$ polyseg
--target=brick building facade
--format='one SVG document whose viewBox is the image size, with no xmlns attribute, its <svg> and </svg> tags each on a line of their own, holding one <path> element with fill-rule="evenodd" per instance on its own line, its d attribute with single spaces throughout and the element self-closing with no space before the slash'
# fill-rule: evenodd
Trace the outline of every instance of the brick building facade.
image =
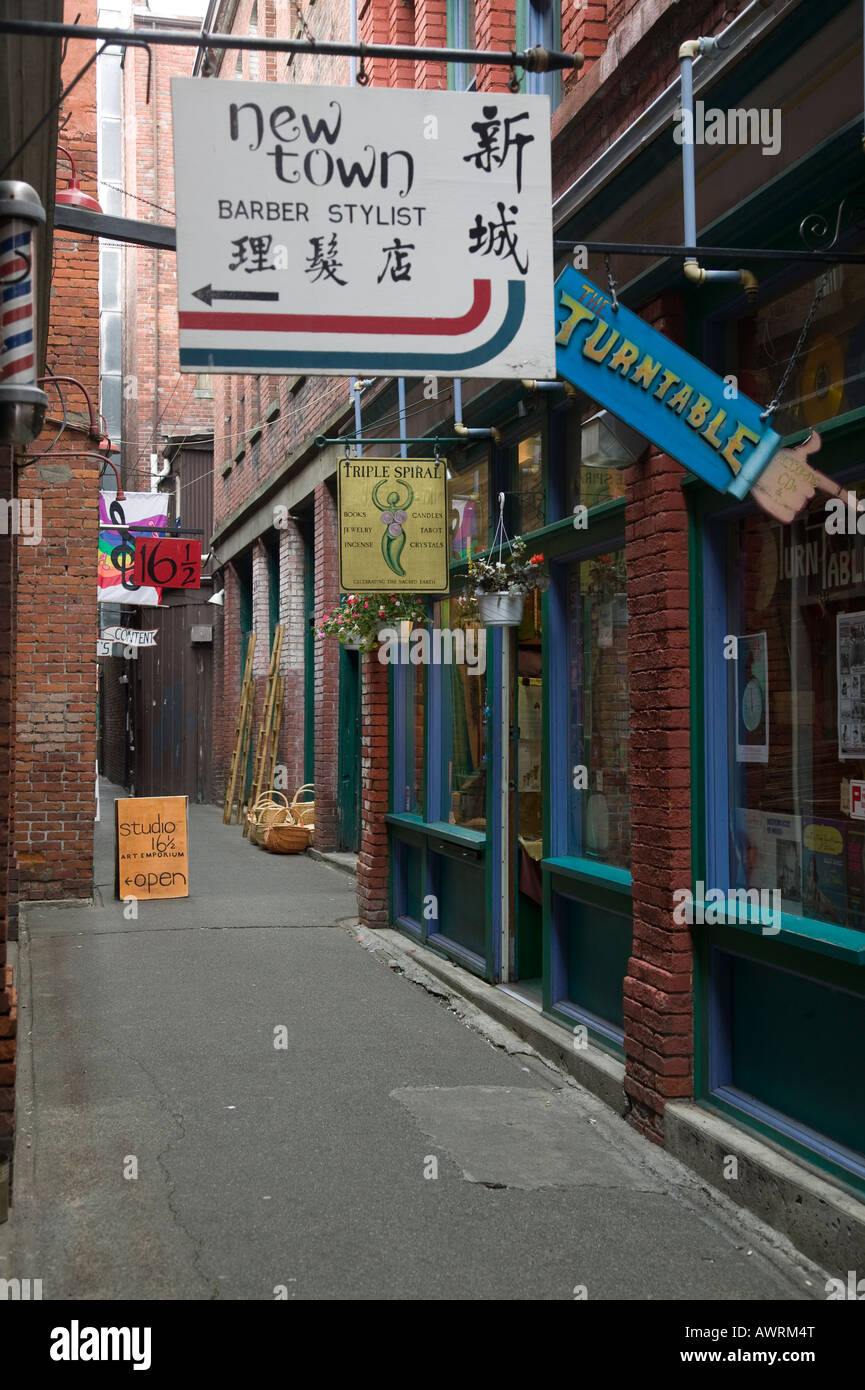
<svg viewBox="0 0 865 1390">
<path fill-rule="evenodd" d="M 464 382 L 460 418 L 451 381 L 440 380 L 434 401 L 411 379 L 404 394 L 413 437 L 451 436 L 464 423 L 493 439 L 449 448 L 450 493 L 457 518 L 471 502 L 475 553 L 492 535 L 491 498 L 505 492 L 507 525 L 544 551 L 552 590 L 510 649 L 513 690 L 501 687 L 510 638 L 488 632 L 485 684 L 431 671 L 421 682 L 362 658 L 358 899 L 363 921 L 392 924 L 495 984 L 502 982 L 552 1020 L 589 1039 L 583 1079 L 610 1097 L 646 1139 L 684 1151 L 708 1141 L 693 1128 L 720 1114 L 815 1164 L 841 1184 L 862 1187 L 865 1136 L 851 1124 L 823 1042 L 796 1087 L 783 1086 L 784 1056 L 761 1024 L 759 998 L 771 998 L 773 1038 L 826 1008 L 826 1036 L 842 1047 L 842 1013 L 862 1011 L 865 989 L 855 964 L 864 937 L 855 886 L 833 906 L 814 889 L 830 837 L 802 830 L 806 814 L 837 812 L 835 791 L 820 803 L 802 787 L 778 801 L 785 770 L 744 778 L 733 730 L 737 695 L 711 662 L 711 644 L 730 604 L 758 611 L 774 540 L 755 527 L 748 571 L 762 577 L 738 592 L 732 515 L 718 512 L 675 460 L 653 448 L 626 470 L 581 462 L 581 440 L 595 403 L 528 383 Z M 697 152 L 697 224 L 708 245 L 790 245 L 806 205 L 826 206 L 856 178 L 840 112 L 855 124 L 856 83 L 846 55 L 852 8 L 754 5 L 641 0 L 556 6 L 368 1 L 355 8 L 358 37 L 367 42 L 520 49 L 540 42 L 584 54 L 580 70 L 520 77 L 520 89 L 550 96 L 556 269 L 568 263 L 567 242 L 682 244 L 682 152 L 672 135 L 679 103 L 679 46 L 689 38 L 725 34 L 694 70 L 706 101 L 783 111 L 788 131 L 774 165 L 753 145 Z M 282 755 L 293 785 L 314 772 L 320 847 L 338 847 L 345 825 L 346 720 L 353 676 L 335 643 L 309 643 L 309 626 L 336 602 L 334 473 L 339 446 L 314 441 L 354 432 L 354 404 L 347 379 L 281 377 L 216 380 L 215 552 L 225 575 L 223 702 L 236 708 L 241 634 L 253 625 L 262 640 L 277 613 L 287 626 L 283 663 L 295 682 L 290 742 L 284 725 Z M 628 307 L 721 372 L 741 371 L 754 398 L 769 400 L 780 369 L 768 346 L 782 322 L 799 324 L 812 287 L 808 270 L 767 272 L 750 299 L 738 287 L 687 284 L 677 257 L 614 255 L 608 269 Z M 750 890 L 782 811 L 790 906 L 777 942 L 756 940 L 731 916 L 704 933 L 674 915 L 680 893 L 709 874 Z M 365 62 L 371 84 L 507 92 L 509 71 L 398 59 Z M 352 8 L 213 5 L 211 18 L 276 33 L 336 34 Z M 832 467 L 853 466 L 856 420 L 810 404 L 803 385 L 789 425 L 838 428 Z M 397 383 L 381 378 L 359 388 L 364 434 L 396 436 Z M 812 40 L 838 78 L 838 114 L 797 100 Z M 819 695 L 803 690 L 765 759 L 792 759 L 793 733 Z M 777 622 L 766 623 L 771 686 L 797 683 Z M 346 81 L 318 58 L 292 63 L 294 81 Z M 581 266 L 596 285 L 608 285 L 605 257 L 593 252 Z M 583 500 L 591 515 L 587 538 L 575 536 L 570 509 Z M 452 595 L 464 578 L 467 553 L 454 536 Z M 593 777 L 582 803 L 568 770 L 584 762 Z M 537 780 L 506 773 L 509 740 L 512 769 L 538 755 Z M 495 829 L 499 794 L 508 795 L 508 827 Z M 444 600 L 429 616 L 445 627 L 455 611 Z M 823 695 L 820 738 L 826 740 L 832 696 Z M 226 60 L 208 54 L 208 70 L 226 77 Z M 809 637 L 822 652 L 834 642 L 830 630 Z M 792 882 L 810 859 L 808 892 Z M 837 320 L 852 331 L 838 286 Z M 721 1166 L 706 1158 L 701 1169 L 714 1182 Z M 231 753 L 225 737 L 216 752 L 223 770 Z M 604 588 L 603 561 L 619 587 Z M 271 80 L 281 60 L 261 60 Z"/>
<path fill-rule="evenodd" d="M 76 384 L 65 381 L 47 387 L 49 403 L 46 425 L 19 477 L 20 495 L 41 508 L 41 543 L 18 546 L 17 725 L 15 844 L 20 899 L 85 898 L 91 896 L 96 749 L 96 606 L 94 600 L 94 571 L 98 518 L 95 504 L 100 470 L 86 397 Z M 54 236 L 46 370 L 54 376 L 75 378 L 99 410 L 99 252 L 96 240 L 57 230 Z M 83 185 L 94 192 L 97 178 L 96 73 L 92 67 L 61 106 L 62 143 L 69 149 Z M 68 83 L 94 48 L 93 40 L 70 42 L 61 77 Z M 83 23 L 96 23 L 96 0 L 88 0 L 80 9 Z M 58 162 L 58 187 L 64 189 L 70 168 L 62 156 Z M 65 420 L 67 426 L 52 445 Z"/>
</svg>

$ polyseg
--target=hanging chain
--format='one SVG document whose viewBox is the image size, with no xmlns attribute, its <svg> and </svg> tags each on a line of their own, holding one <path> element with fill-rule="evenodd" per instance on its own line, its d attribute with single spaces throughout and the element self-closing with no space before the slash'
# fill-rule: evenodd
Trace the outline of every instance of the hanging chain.
<svg viewBox="0 0 865 1390">
<path fill-rule="evenodd" d="M 613 311 L 617 311 L 619 307 L 616 282 L 612 273 L 610 259 L 610 255 L 606 254 L 604 259 L 611 299 L 611 306 Z"/>
<path fill-rule="evenodd" d="M 512 67 L 508 84 L 509 91 L 513 93 L 519 93 L 521 89 L 521 80 L 517 73 L 516 67 Z"/>
<path fill-rule="evenodd" d="M 776 392 L 768 407 L 761 413 L 760 418 L 764 421 L 770 420 L 778 410 L 790 378 L 796 366 L 821 301 L 828 289 L 829 275 L 824 275 L 817 282 L 812 302 L 792 354 L 787 364 Z"/>
<path fill-rule="evenodd" d="M 370 80 L 365 68 L 365 56 L 362 51 L 359 56 L 359 64 L 356 75 L 356 84 L 362 87 L 367 86 Z"/>
</svg>

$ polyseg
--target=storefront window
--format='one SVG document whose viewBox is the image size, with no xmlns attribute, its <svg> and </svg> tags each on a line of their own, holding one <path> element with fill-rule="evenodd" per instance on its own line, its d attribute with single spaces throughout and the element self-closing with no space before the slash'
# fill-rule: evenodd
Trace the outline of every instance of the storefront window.
<svg viewBox="0 0 865 1390">
<path fill-rule="evenodd" d="M 465 560 L 487 547 L 489 530 L 488 452 L 483 449 L 465 461 L 448 460 L 447 492 L 452 536 L 451 561 Z"/>
<path fill-rule="evenodd" d="M 577 503 L 589 509 L 625 496 L 625 470 L 592 466 L 582 463 L 582 431 L 584 418 L 596 413 L 595 405 L 582 409 L 575 403 L 567 414 L 564 430 L 564 451 L 565 503 L 568 512 L 572 512 Z"/>
<path fill-rule="evenodd" d="M 416 665 L 410 664 L 405 667 L 405 720 L 406 750 L 405 755 L 403 804 L 395 809 L 423 816 L 424 812 L 424 783 L 423 778 L 424 756 L 424 720 L 426 677 L 426 667 L 421 663 Z"/>
<path fill-rule="evenodd" d="M 730 524 L 727 537 L 728 632 L 737 637 L 737 658 L 724 661 L 727 692 L 730 883 L 737 888 L 778 891 L 783 912 L 865 931 L 865 822 L 850 818 L 850 783 L 865 778 L 865 536 L 827 533 L 825 506 L 816 503 L 796 524 L 779 527 L 760 515 Z M 859 497 L 865 493 L 865 479 L 851 488 Z M 767 910 L 776 908 L 779 898 L 765 900 Z"/>
<path fill-rule="evenodd" d="M 804 347 L 785 393 L 785 403 L 773 421 L 773 428 L 782 434 L 801 431 L 865 405 L 865 324 L 861 308 L 865 290 L 865 266 L 844 265 L 830 268 L 827 274 L 789 290 L 738 324 L 740 361 L 739 388 L 759 402 L 769 402 L 779 386 L 813 302 L 820 277 L 825 289 Z"/>
<path fill-rule="evenodd" d="M 569 778 L 568 837 L 569 853 L 628 870 L 630 864 L 629 735 L 629 690 L 627 660 L 627 614 L 625 555 L 622 548 L 572 565 L 567 574 L 569 695 L 568 702 Z"/>
<path fill-rule="evenodd" d="M 443 660 L 439 667 L 441 684 L 441 740 L 443 805 L 441 818 L 455 825 L 482 831 L 486 829 L 487 728 L 486 630 L 461 615 L 455 602 L 444 600 L 435 605 L 434 627 L 441 631 L 452 630 L 455 639 L 451 651 L 453 657 L 459 656 L 461 647 L 465 660 Z"/>
<path fill-rule="evenodd" d="M 516 448 L 516 488 L 518 496 L 518 516 L 517 529 L 520 535 L 542 528 L 545 524 L 545 498 L 543 466 L 544 462 L 544 436 L 541 431 L 520 441 Z"/>
</svg>

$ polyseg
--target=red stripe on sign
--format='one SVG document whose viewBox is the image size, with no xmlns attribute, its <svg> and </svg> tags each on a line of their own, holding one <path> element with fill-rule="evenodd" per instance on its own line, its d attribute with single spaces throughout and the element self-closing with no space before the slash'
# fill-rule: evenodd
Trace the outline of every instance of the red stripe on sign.
<svg viewBox="0 0 865 1390">
<path fill-rule="evenodd" d="M 332 315 L 294 315 L 239 312 L 183 311 L 179 312 L 179 327 L 185 330 L 226 330 L 246 332 L 266 332 L 368 334 L 455 336 L 467 334 L 479 326 L 488 314 L 491 302 L 491 281 L 475 280 L 473 303 L 467 313 L 455 318 L 429 318 Z"/>
<path fill-rule="evenodd" d="M 18 321 L 32 315 L 34 311 L 32 300 L 26 303 L 9 310 L 4 308 L 0 315 L 4 326 L 10 323 Z"/>
<path fill-rule="evenodd" d="M 33 366 L 34 356 L 30 355 L 11 362 L 0 371 L 0 381 Z"/>
<path fill-rule="evenodd" d="M 29 270 L 30 262 L 17 255 L 8 261 L 3 261 L 2 266 L 2 272 L 4 277 L 16 272 Z"/>
</svg>

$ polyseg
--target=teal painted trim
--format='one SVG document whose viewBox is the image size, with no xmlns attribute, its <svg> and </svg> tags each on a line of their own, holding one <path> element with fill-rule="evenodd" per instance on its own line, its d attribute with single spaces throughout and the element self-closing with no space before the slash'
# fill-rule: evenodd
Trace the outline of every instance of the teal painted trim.
<svg viewBox="0 0 865 1390">
<path fill-rule="evenodd" d="M 427 822 L 417 815 L 393 812 L 385 814 L 384 821 L 402 836 L 408 831 L 419 837 L 443 840 L 456 845 L 470 847 L 474 850 L 484 851 L 486 844 L 486 835 L 482 832 L 449 824 L 445 822 Z"/>
<path fill-rule="evenodd" d="M 544 1014 L 557 1024 L 564 1025 L 572 1034 L 576 1023 L 584 1026 L 592 1043 L 601 1050 L 621 1061 L 625 1059 L 623 1039 L 599 1027 L 594 1016 L 573 1005 L 559 1002 L 551 1005 L 549 1010 L 544 1009 Z"/>
<path fill-rule="evenodd" d="M 629 872 L 577 857 L 559 857 L 541 860 L 542 878 L 553 880 L 552 887 L 563 896 L 581 901 L 630 917 L 632 913 L 632 901 L 631 876 Z"/>
<path fill-rule="evenodd" d="M 713 912 L 717 912 L 719 920 L 715 925 L 723 926 L 748 935 L 788 944 L 798 949 L 832 957 L 856 965 L 865 964 L 865 933 L 844 927 L 783 913 L 780 932 L 766 932 L 759 922 L 749 920 L 746 912 L 737 903 L 731 912 L 727 906 L 707 905 Z M 695 911 L 705 907 L 701 902 L 694 902 Z"/>
<path fill-rule="evenodd" d="M 632 882 L 631 875 L 629 871 L 597 861 L 590 860 L 577 856 L 562 856 L 543 860 L 541 866 L 564 876 L 576 878 L 598 884 L 607 888 L 616 888 L 620 891 L 630 895 Z"/>
<path fill-rule="evenodd" d="M 716 1096 L 710 1101 L 700 1097 L 697 1102 L 701 1109 L 723 1115 L 743 1129 L 752 1132 L 824 1173 L 857 1197 L 865 1196 L 865 1180 L 842 1165 L 833 1161 L 817 1151 L 799 1142 L 772 1125 L 753 1116 L 728 1101 Z"/>
<path fill-rule="evenodd" d="M 861 996 L 865 996 L 865 972 L 851 970 L 848 962 L 840 957 L 815 953 L 806 960 L 799 946 L 775 937 L 765 938 L 756 933 L 748 933 L 737 927 L 719 926 L 704 926 L 701 930 L 706 946 L 718 947 L 722 951 L 743 956 L 775 969 L 785 970 L 811 980 Z"/>
<path fill-rule="evenodd" d="M 456 43 L 455 26 L 454 0 L 446 0 L 446 44 L 448 48 L 454 48 L 464 46 Z M 446 67 L 446 81 L 448 90 L 454 90 L 454 65 L 448 63 Z"/>
<path fill-rule="evenodd" d="M 427 822 L 424 827 L 425 834 L 457 845 L 470 846 L 478 851 L 486 848 L 486 835 L 482 832 L 453 825 L 447 822 Z"/>
<path fill-rule="evenodd" d="M 696 881 L 706 881 L 705 736 L 705 680 L 703 611 L 704 582 L 703 569 L 703 531 L 693 507 L 689 507 L 689 620 L 690 742 L 691 786 L 690 798 L 692 878 Z M 708 954 L 700 937 L 692 937 L 694 966 L 694 1050 L 695 1096 L 708 1093 L 708 1011 L 706 993 L 708 986 Z"/>
<path fill-rule="evenodd" d="M 527 25 L 527 0 L 515 0 L 515 34 L 514 45 L 516 50 L 523 51 L 528 46 L 526 37 Z M 524 69 L 520 68 L 517 72 L 520 93 L 525 93 L 526 87 L 526 74 Z"/>
<path fill-rule="evenodd" d="M 544 1015 L 553 1016 L 552 977 L 552 935 L 554 928 L 552 906 L 552 875 L 542 873 L 542 1006 Z M 546 847 L 547 830 L 545 826 L 544 841 Z M 542 766 L 549 767 L 548 757 Z M 546 805 L 548 798 L 548 792 L 544 797 Z"/>
</svg>

